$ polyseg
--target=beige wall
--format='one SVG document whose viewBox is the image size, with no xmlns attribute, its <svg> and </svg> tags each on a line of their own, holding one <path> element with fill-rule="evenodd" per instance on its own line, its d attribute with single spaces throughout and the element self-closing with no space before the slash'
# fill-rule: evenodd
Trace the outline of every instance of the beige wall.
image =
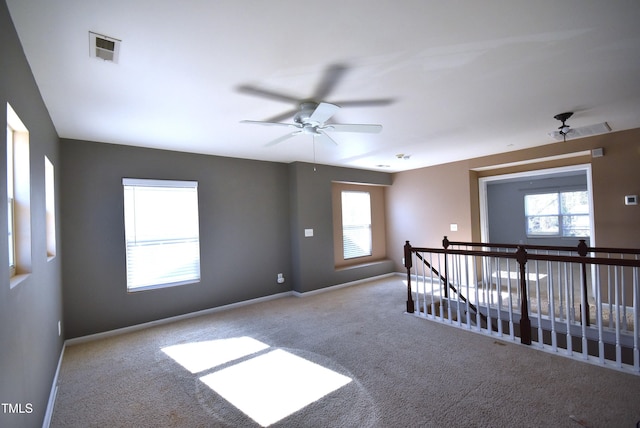
<svg viewBox="0 0 640 428">
<path fill-rule="evenodd" d="M 480 241 L 478 190 L 478 178 L 487 176 L 587 163 L 591 163 L 594 207 L 595 241 L 597 246 L 608 247 L 640 248 L 640 205 L 624 206 L 624 195 L 640 195 L 640 129 L 635 129 L 545 145 L 534 148 L 456 162 L 393 174 L 393 185 L 386 189 L 387 213 L 387 255 L 395 262 L 397 271 L 402 271 L 402 247 L 407 239 L 415 246 L 440 247 L 443 235 L 457 241 Z M 597 158 L 579 153 L 596 148 L 604 148 L 604 156 Z M 451 223 L 457 223 L 458 232 L 449 231 Z M 515 162 L 527 162 L 518 166 L 505 166 Z M 569 158 L 549 160 L 545 158 L 570 156 Z"/>
</svg>

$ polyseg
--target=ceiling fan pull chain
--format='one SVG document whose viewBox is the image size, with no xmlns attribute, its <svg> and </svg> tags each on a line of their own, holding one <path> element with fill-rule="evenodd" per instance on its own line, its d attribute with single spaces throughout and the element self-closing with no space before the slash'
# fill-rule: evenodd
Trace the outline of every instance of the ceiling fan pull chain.
<svg viewBox="0 0 640 428">
<path fill-rule="evenodd" d="M 315 142 L 315 135 L 312 135 L 313 147 L 313 154 L 314 172 L 316 172 L 317 171 L 316 166 L 316 159 Z"/>
</svg>

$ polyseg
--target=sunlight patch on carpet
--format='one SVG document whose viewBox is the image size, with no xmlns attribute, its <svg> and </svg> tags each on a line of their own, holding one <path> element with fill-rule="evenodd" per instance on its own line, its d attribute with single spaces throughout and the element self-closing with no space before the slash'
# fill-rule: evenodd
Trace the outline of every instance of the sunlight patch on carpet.
<svg viewBox="0 0 640 428">
<path fill-rule="evenodd" d="M 349 383 L 353 379 L 280 349 L 266 353 L 205 376 L 199 379 L 217 393 L 263 427 L 268 426 L 290 415 Z"/>
<path fill-rule="evenodd" d="M 270 347 L 269 346 L 255 339 L 246 336 L 233 338 L 196 342 L 174 345 L 162 348 L 162 351 L 186 369 L 192 373 L 198 373 L 226 363 L 261 351 Z"/>
</svg>

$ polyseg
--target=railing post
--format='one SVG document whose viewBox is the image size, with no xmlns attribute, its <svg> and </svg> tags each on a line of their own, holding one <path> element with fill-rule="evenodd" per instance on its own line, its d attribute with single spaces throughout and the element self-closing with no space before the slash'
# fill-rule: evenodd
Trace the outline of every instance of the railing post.
<svg viewBox="0 0 640 428">
<path fill-rule="evenodd" d="M 585 320 L 583 320 L 586 326 L 590 326 L 590 308 L 588 302 L 588 289 L 587 285 L 586 264 L 585 262 L 581 262 L 581 276 L 583 292 L 583 298 L 581 302 L 581 306 L 585 308 Z M 588 247 L 584 239 L 580 239 L 577 249 L 578 254 L 582 257 L 586 257 L 588 252 Z"/>
<path fill-rule="evenodd" d="M 444 236 L 442 243 L 444 250 L 445 250 L 444 255 L 444 298 L 448 298 L 449 281 L 448 280 L 448 255 L 446 250 L 447 250 L 450 244 L 450 242 L 447 237 L 448 236 Z"/>
<path fill-rule="evenodd" d="M 526 271 L 527 253 L 523 246 L 518 246 L 516 253 L 516 259 L 519 264 L 520 270 L 521 303 L 520 335 L 522 344 L 531 345 L 531 324 L 528 312 L 528 299 L 527 288 Z"/>
<path fill-rule="evenodd" d="M 404 247 L 404 265 L 407 271 L 407 298 L 406 307 L 407 313 L 414 313 L 415 309 L 411 289 L 411 271 L 412 265 L 411 244 L 407 240 Z"/>
</svg>

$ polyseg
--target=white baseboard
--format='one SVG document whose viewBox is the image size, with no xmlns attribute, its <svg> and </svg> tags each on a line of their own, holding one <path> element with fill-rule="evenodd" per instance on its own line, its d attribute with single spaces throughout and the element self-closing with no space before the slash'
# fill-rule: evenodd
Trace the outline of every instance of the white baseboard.
<svg viewBox="0 0 640 428">
<path fill-rule="evenodd" d="M 358 280 L 318 289 L 306 292 L 301 292 L 293 291 L 292 294 L 297 297 L 304 297 L 311 296 L 317 294 L 335 290 L 368 282 L 376 280 L 381 279 L 395 275 L 395 273 L 388 273 L 381 275 Z"/>
<path fill-rule="evenodd" d="M 302 293 L 294 291 L 290 291 L 248 300 L 208 309 L 144 323 L 80 337 L 69 339 L 65 341 L 65 346 L 68 346 L 100 339 L 119 335 L 173 322 L 200 316 L 233 309 L 248 305 L 291 296 L 301 297 L 308 296 L 341 288 L 355 285 L 395 275 L 395 272 L 381 275 L 332 286 L 320 289 Z"/>
<path fill-rule="evenodd" d="M 66 341 L 62 347 L 59 358 L 57 366 L 53 380 L 51 389 L 48 400 L 44 418 L 42 426 L 44 428 L 49 428 L 54 409 L 55 401 L 57 393 L 58 387 L 58 379 L 63 359 L 63 357 L 66 345 Z"/>
<path fill-rule="evenodd" d="M 175 316 L 121 328 L 99 333 L 79 337 L 66 340 L 65 345 L 73 345 L 132 332 L 145 329 L 156 326 L 205 315 L 212 314 L 217 312 L 229 310 L 253 304 L 276 299 L 293 295 L 293 292 L 290 291 L 276 294 L 248 300 L 203 310 Z"/>
</svg>

